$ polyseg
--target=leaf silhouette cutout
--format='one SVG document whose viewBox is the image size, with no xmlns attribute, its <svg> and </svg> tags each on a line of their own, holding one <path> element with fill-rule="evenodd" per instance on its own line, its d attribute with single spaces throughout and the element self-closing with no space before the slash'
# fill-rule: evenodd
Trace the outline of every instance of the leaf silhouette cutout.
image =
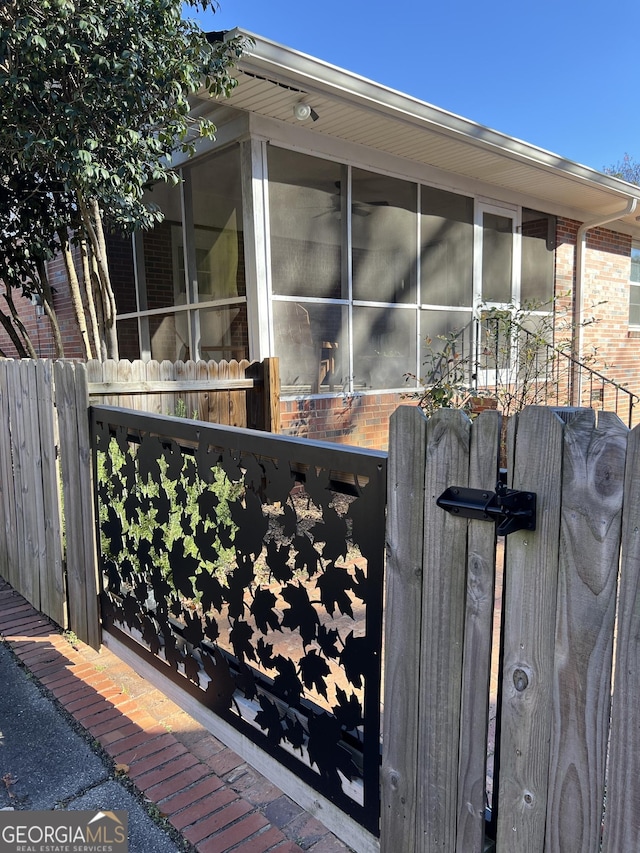
<svg viewBox="0 0 640 853">
<path fill-rule="evenodd" d="M 176 481 L 179 476 L 183 466 L 183 457 L 179 445 L 171 439 L 163 443 L 162 456 L 165 460 L 167 464 L 165 475 L 169 481 Z"/>
<path fill-rule="evenodd" d="M 273 644 L 266 643 L 263 638 L 259 638 L 256 645 L 256 651 L 259 662 L 266 669 L 272 669 L 275 665 L 275 660 L 273 656 Z"/>
<path fill-rule="evenodd" d="M 203 626 L 198 611 L 185 612 L 184 620 L 185 624 L 182 634 L 185 640 L 193 646 L 198 646 L 204 638 Z"/>
<path fill-rule="evenodd" d="M 258 694 L 254 672 L 246 663 L 240 663 L 238 673 L 235 677 L 236 688 L 243 693 L 246 699 L 252 701 L 257 698 Z"/>
<path fill-rule="evenodd" d="M 205 693 L 205 703 L 215 712 L 221 714 L 230 708 L 236 687 L 227 662 L 221 652 L 217 648 L 212 655 L 202 652 L 203 667 L 210 680 Z"/>
<path fill-rule="evenodd" d="M 262 491 L 265 478 L 264 471 L 261 465 L 253 454 L 245 454 L 242 460 L 242 464 L 245 470 L 244 475 L 244 481 L 247 488 L 253 492 L 260 493 Z"/>
<path fill-rule="evenodd" d="M 203 561 L 207 561 L 213 563 L 217 561 L 220 552 L 216 546 L 215 533 L 215 528 L 211 528 L 206 531 L 202 519 L 197 526 L 194 535 L 194 541 Z"/>
<path fill-rule="evenodd" d="M 199 478 L 197 467 L 195 461 L 191 455 L 186 455 L 184 458 L 184 463 L 182 471 L 182 477 L 184 481 L 190 488 L 196 483 Z"/>
<path fill-rule="evenodd" d="M 338 700 L 338 705 L 334 706 L 333 712 L 341 727 L 346 731 L 352 731 L 356 729 L 364 723 L 364 719 L 361 705 L 358 697 L 354 694 L 347 695 L 346 691 L 337 686 L 336 691 L 336 696 Z"/>
<path fill-rule="evenodd" d="M 222 586 L 216 577 L 205 570 L 197 576 L 195 584 L 196 590 L 201 593 L 201 604 L 204 612 L 206 612 L 214 608 L 220 613 L 224 604 L 224 591 Z"/>
<path fill-rule="evenodd" d="M 243 474 L 240 465 L 240 458 L 238 452 L 230 449 L 225 449 L 221 455 L 219 464 L 231 482 L 240 482 L 243 478 Z"/>
<path fill-rule="evenodd" d="M 308 689 L 314 688 L 320 694 L 326 698 L 327 696 L 327 687 L 325 677 L 330 674 L 330 668 L 325 659 L 319 656 L 315 650 L 311 650 L 300 660 L 300 666 L 303 684 Z"/>
<path fill-rule="evenodd" d="M 356 597 L 365 604 L 367 603 L 367 589 L 368 587 L 366 574 L 360 566 L 356 565 L 355 568 L 355 582 L 353 585 L 353 591 Z"/>
<path fill-rule="evenodd" d="M 214 642 L 218 639 L 219 635 L 219 628 L 216 620 L 206 616 L 205 619 L 205 623 L 204 632 L 208 640 Z"/>
<path fill-rule="evenodd" d="M 150 579 L 154 597 L 156 602 L 165 601 L 171 593 L 171 587 L 170 585 L 163 575 L 159 567 L 155 566 Z"/>
<path fill-rule="evenodd" d="M 326 507 L 331 499 L 330 482 L 330 473 L 328 469 L 321 468 L 317 470 L 312 466 L 305 476 L 305 489 L 317 507 Z"/>
<path fill-rule="evenodd" d="M 153 566 L 153 562 L 151 558 L 151 542 L 147 539 L 140 539 L 135 549 L 142 571 L 146 569 L 151 570 Z"/>
<path fill-rule="evenodd" d="M 126 557 L 121 560 L 120 567 L 120 573 L 123 580 L 126 584 L 132 584 L 134 580 L 135 570 L 130 558 Z"/>
<path fill-rule="evenodd" d="M 238 502 L 230 504 L 231 519 L 238 528 L 236 535 L 236 542 L 244 554 L 251 554 L 256 556 L 262 551 L 263 541 L 268 529 L 268 520 L 262 512 L 262 503 L 255 493 L 247 491 L 244 498 L 244 506 Z"/>
<path fill-rule="evenodd" d="M 121 576 L 115 563 L 111 560 L 103 558 L 102 564 L 102 568 L 106 589 L 109 593 L 119 594 L 121 587 Z"/>
<path fill-rule="evenodd" d="M 172 667 L 177 670 L 183 661 L 183 656 L 177 646 L 175 636 L 171 633 L 164 632 L 165 643 L 164 641 L 164 652 L 167 660 Z"/>
<path fill-rule="evenodd" d="M 316 765 L 323 778 L 333 786 L 341 787 L 340 777 L 336 771 L 340 770 L 345 777 L 350 780 L 357 776 L 357 771 L 348 752 L 340 743 L 341 733 L 339 722 L 332 716 L 326 713 L 310 714 L 308 721 L 309 731 L 308 751 L 311 762 Z"/>
<path fill-rule="evenodd" d="M 290 556 L 290 549 L 288 545 L 279 546 L 274 538 L 267 543 L 267 553 L 266 560 L 268 568 L 275 579 L 281 583 L 285 583 L 293 577 L 293 573 L 292 568 L 287 564 Z"/>
<path fill-rule="evenodd" d="M 339 637 L 337 629 L 327 629 L 322 623 L 318 628 L 316 640 L 324 656 L 330 659 L 336 659 L 339 655 L 337 644 Z"/>
<path fill-rule="evenodd" d="M 167 549 L 165 532 L 165 528 L 159 525 L 154 528 L 152 539 L 152 545 L 158 555 L 164 553 Z"/>
<path fill-rule="evenodd" d="M 306 589 L 300 584 L 295 585 L 290 583 L 282 590 L 282 597 L 291 606 L 284 611 L 281 625 L 294 631 L 298 629 L 305 646 L 309 644 L 316 636 L 319 621 L 318 614 L 309 599 Z"/>
<path fill-rule="evenodd" d="M 384 542 L 383 536 L 384 530 L 372 530 L 371 519 L 373 508 L 370 501 L 366 499 L 366 486 L 361 491 L 362 496 L 350 504 L 348 514 L 353 523 L 352 532 L 353 541 L 358 543 L 362 555 L 368 559 L 376 559 L 376 551 Z"/>
<path fill-rule="evenodd" d="M 132 629 L 136 629 L 140 627 L 141 621 L 141 617 L 139 604 L 134 596 L 128 594 L 123 598 L 122 605 L 122 611 L 127 625 Z"/>
<path fill-rule="evenodd" d="M 126 498 L 123 505 L 124 516 L 129 524 L 135 524 L 139 523 L 139 503 L 138 498 L 135 492 L 131 492 Z"/>
<path fill-rule="evenodd" d="M 193 556 L 186 554 L 184 549 L 185 545 L 184 540 L 176 540 L 169 554 L 169 561 L 174 585 L 186 598 L 190 599 L 194 597 L 193 581 L 197 570 L 199 566 L 199 562 Z"/>
<path fill-rule="evenodd" d="M 180 514 L 180 526 L 183 534 L 186 536 L 192 535 L 194 531 L 193 526 L 193 522 L 190 514 L 187 512 L 185 507 L 182 507 Z"/>
<path fill-rule="evenodd" d="M 143 639 L 147 644 L 152 654 L 157 655 L 159 652 L 161 647 L 158 635 L 158 629 L 156 624 L 149 616 L 145 616 L 142 621 L 142 633 Z"/>
<path fill-rule="evenodd" d="M 219 451 L 211 448 L 206 437 L 202 437 L 194 456 L 199 476 L 202 481 L 208 484 L 212 484 L 214 480 L 214 474 L 213 469 L 217 464 L 220 457 Z"/>
<path fill-rule="evenodd" d="M 254 618 L 255 623 L 257 627 L 263 634 L 267 634 L 269 630 L 280 630 L 280 623 L 278 615 L 274 609 L 277 602 L 276 596 L 269 590 L 263 589 L 258 589 L 255 593 L 254 599 L 250 607 L 250 611 Z"/>
<path fill-rule="evenodd" d="M 152 499 L 152 504 L 156 511 L 155 522 L 159 525 L 168 525 L 170 517 L 171 506 L 171 502 L 166 492 L 163 487 L 159 487 L 159 494 Z"/>
<path fill-rule="evenodd" d="M 200 672 L 201 670 L 199 662 L 191 654 L 187 654 L 184 661 L 185 673 L 186 677 L 195 684 L 199 686 L 200 682 Z"/>
<path fill-rule="evenodd" d="M 273 690 L 276 695 L 283 698 L 291 707 L 297 705 L 303 692 L 303 688 L 297 674 L 296 667 L 293 661 L 279 654 L 274 660 L 274 666 L 278 673 L 274 679 Z"/>
<path fill-rule="evenodd" d="M 294 750 L 298 750 L 302 751 L 306 741 L 306 732 L 299 719 L 292 719 L 289 717 L 285 717 L 284 721 L 285 727 L 285 737 L 288 743 L 290 743 Z"/>
<path fill-rule="evenodd" d="M 115 557 L 121 553 L 123 549 L 123 528 L 122 521 L 112 503 L 107 509 L 107 518 L 102 526 L 102 530 L 105 537 L 109 542 L 109 551 Z"/>
<path fill-rule="evenodd" d="M 281 527 L 283 536 L 289 539 L 296 535 L 298 526 L 298 518 L 294 509 L 291 505 L 287 504 L 284 508 L 283 514 L 280 520 Z"/>
<path fill-rule="evenodd" d="M 137 454 L 138 473 L 142 483 L 147 484 L 150 478 L 152 483 L 160 480 L 160 470 L 158 459 L 162 453 L 162 446 L 157 436 L 146 435 L 139 446 Z"/>
<path fill-rule="evenodd" d="M 238 619 L 230 632 L 230 641 L 233 647 L 236 657 L 241 661 L 247 658 L 251 660 L 255 660 L 255 652 L 251 643 L 251 639 L 254 633 L 253 629 L 249 623 Z"/>
<path fill-rule="evenodd" d="M 174 506 L 185 507 L 187 503 L 188 498 L 186 490 L 183 483 L 180 481 L 178 481 L 175 486 L 173 502 Z"/>
<path fill-rule="evenodd" d="M 323 542 L 322 555 L 324 559 L 334 561 L 342 557 L 346 557 L 348 544 L 348 529 L 345 519 L 338 514 L 333 507 L 325 507 L 323 514 L 323 521 L 316 524 L 310 531 L 315 543 Z"/>
<path fill-rule="evenodd" d="M 295 537 L 292 544 L 295 551 L 295 558 L 294 562 L 295 568 L 302 570 L 306 570 L 311 577 L 317 572 L 320 565 L 320 554 L 316 550 L 308 537 L 304 534 Z"/>
<path fill-rule="evenodd" d="M 348 679 L 354 686 L 358 687 L 362 686 L 362 677 L 366 676 L 369 662 L 369 651 L 367 637 L 355 637 L 352 630 L 347 637 L 339 657 Z"/>
<path fill-rule="evenodd" d="M 316 580 L 316 584 L 320 591 L 322 604 L 332 617 L 337 606 L 343 615 L 347 615 L 353 618 L 352 602 L 347 592 L 353 585 L 352 579 L 346 569 L 337 567 L 331 563 Z"/>
<path fill-rule="evenodd" d="M 220 503 L 220 500 L 217 494 L 211 489 L 205 489 L 199 496 L 197 502 L 198 508 L 202 518 L 205 518 L 214 521 L 217 519 L 217 509 Z"/>
<path fill-rule="evenodd" d="M 266 479 L 266 496 L 269 501 L 274 503 L 278 502 L 283 504 L 286 502 L 295 480 L 292 474 L 289 462 L 284 459 L 278 459 L 277 464 L 271 459 L 266 459 L 262 461 Z"/>
<path fill-rule="evenodd" d="M 279 744 L 283 737 L 284 733 L 279 711 L 275 703 L 268 699 L 266 696 L 262 695 L 259 700 L 261 710 L 256 714 L 255 721 L 266 734 L 268 741 L 273 745 Z"/>
</svg>

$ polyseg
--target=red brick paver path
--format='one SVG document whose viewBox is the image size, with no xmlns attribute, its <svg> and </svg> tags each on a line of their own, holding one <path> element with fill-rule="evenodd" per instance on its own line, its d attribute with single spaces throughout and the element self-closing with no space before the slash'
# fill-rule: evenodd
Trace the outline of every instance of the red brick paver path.
<svg viewBox="0 0 640 853">
<path fill-rule="evenodd" d="M 56 625 L 40 614 L 0 577 L 0 635 L 37 680 L 44 686 L 61 706 L 99 742 L 114 762 L 116 772 L 126 774 L 143 794 L 200 853 L 348 853 L 349 848 L 312 817 L 177 706 L 104 647 L 99 653 L 79 641 L 70 642 Z"/>
</svg>

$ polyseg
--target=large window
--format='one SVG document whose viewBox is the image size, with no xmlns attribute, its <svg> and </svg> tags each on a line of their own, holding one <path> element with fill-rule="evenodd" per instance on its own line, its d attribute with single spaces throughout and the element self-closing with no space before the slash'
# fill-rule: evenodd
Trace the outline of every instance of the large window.
<svg viewBox="0 0 640 853">
<path fill-rule="evenodd" d="M 159 206 L 165 219 L 152 230 L 136 235 L 136 281 L 137 311 L 131 311 L 131 299 L 124 291 L 116 295 L 119 310 L 118 327 L 122 356 L 174 361 L 178 359 L 229 360 L 247 358 L 247 324 L 240 163 L 239 149 L 235 146 L 183 169 L 183 183 L 175 187 L 160 183 L 149 194 L 149 201 Z"/>
<path fill-rule="evenodd" d="M 640 244 L 636 245 L 632 245 L 631 252 L 630 287 L 629 312 L 629 325 L 640 328 Z"/>
<path fill-rule="evenodd" d="M 549 304 L 554 297 L 555 263 L 556 216 L 524 208 L 522 212 L 521 245 L 521 273 L 520 296 L 522 303 L 536 305 Z"/>
</svg>

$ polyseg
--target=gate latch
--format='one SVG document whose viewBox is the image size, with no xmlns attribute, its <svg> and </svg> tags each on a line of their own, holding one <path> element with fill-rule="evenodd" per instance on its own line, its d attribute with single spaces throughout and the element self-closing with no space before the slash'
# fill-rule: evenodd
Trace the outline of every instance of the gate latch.
<svg viewBox="0 0 640 853">
<path fill-rule="evenodd" d="M 521 530 L 528 530 L 532 531 L 536 529 L 536 493 L 509 489 L 499 482 L 495 492 L 471 488 L 454 486 L 446 489 L 437 500 L 437 505 L 448 512 L 463 518 L 498 522 L 497 535 L 502 536 Z"/>
</svg>

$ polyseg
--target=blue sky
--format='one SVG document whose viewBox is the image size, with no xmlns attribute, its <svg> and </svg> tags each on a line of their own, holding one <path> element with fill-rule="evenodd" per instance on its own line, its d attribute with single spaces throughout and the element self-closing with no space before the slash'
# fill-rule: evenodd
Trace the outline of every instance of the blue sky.
<svg viewBox="0 0 640 853">
<path fill-rule="evenodd" d="M 196 15 L 204 30 L 230 29 L 237 26 L 319 58 L 597 170 L 619 161 L 626 152 L 640 160 L 640 133 L 638 37 L 640 30 L 640 4 L 635 0 L 618 0 L 610 5 L 592 0 L 554 2 L 518 3 L 511 0 L 494 0 L 489 4 L 460 0 L 387 0 L 326 0 L 308 3 L 303 0 L 220 0 L 219 11 Z"/>
</svg>

